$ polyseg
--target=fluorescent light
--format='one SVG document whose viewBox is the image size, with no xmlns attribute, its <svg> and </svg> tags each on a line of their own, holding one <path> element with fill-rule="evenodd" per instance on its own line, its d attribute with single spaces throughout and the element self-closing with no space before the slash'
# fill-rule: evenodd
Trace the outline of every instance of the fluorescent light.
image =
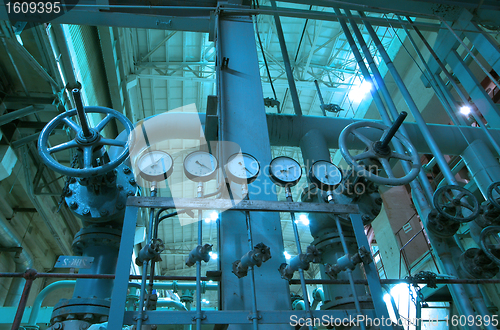
<svg viewBox="0 0 500 330">
<path fill-rule="evenodd" d="M 291 255 L 287 252 L 285 250 L 284 255 L 286 260 L 287 260 L 291 259 Z"/>
<path fill-rule="evenodd" d="M 360 101 L 365 97 L 367 93 L 369 93 L 372 88 L 372 84 L 366 81 L 364 81 L 359 85 L 357 86 L 353 86 L 349 92 L 348 97 L 353 101 Z"/>
<path fill-rule="evenodd" d="M 471 112 L 472 111 L 470 107 L 466 105 L 465 105 L 460 108 L 460 113 L 466 116 L 468 116 Z"/>
</svg>

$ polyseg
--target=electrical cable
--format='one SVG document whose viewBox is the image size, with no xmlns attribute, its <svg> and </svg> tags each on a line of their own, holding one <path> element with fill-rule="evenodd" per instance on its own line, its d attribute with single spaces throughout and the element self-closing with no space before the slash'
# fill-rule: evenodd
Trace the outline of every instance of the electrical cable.
<svg viewBox="0 0 500 330">
<path fill-rule="evenodd" d="M 277 99 L 277 95 L 274 87 L 273 82 L 268 64 L 263 47 L 258 28 L 258 24 L 257 20 L 254 15 L 252 18 L 255 28 L 255 32 L 257 36 L 262 55 L 266 69 L 269 81 L 270 84 L 273 92 L 274 98 L 276 101 Z M 254 0 L 254 7 L 257 8 L 259 7 L 258 0 Z M 281 113 L 280 107 L 281 106 L 277 105 L 277 113 Z"/>
</svg>

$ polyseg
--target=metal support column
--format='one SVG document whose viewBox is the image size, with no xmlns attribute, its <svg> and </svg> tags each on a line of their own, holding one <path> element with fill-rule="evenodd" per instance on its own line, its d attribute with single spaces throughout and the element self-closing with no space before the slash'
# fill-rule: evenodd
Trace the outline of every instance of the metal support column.
<svg viewBox="0 0 500 330">
<path fill-rule="evenodd" d="M 377 269 L 374 262 L 367 265 L 363 263 L 363 265 L 368 283 L 374 307 L 377 317 L 389 318 L 389 316 L 385 302 L 383 299 L 383 293 Z M 350 217 L 356 238 L 357 243 L 359 247 L 365 247 L 366 251 L 371 251 L 365 232 L 362 220 L 360 214 L 351 214 Z M 386 325 L 380 325 L 380 329 L 391 329 L 394 327 Z"/>
<path fill-rule="evenodd" d="M 228 66 L 219 71 L 220 132 L 224 145 L 219 162 L 222 168 L 230 155 L 241 150 L 252 155 L 258 159 L 263 169 L 271 162 L 270 142 L 268 134 L 261 82 L 252 20 L 248 17 L 233 17 L 219 19 L 217 42 L 219 62 L 224 58 L 229 59 Z M 261 267 L 255 269 L 255 283 L 258 289 L 257 298 L 260 310 L 292 310 L 288 283 L 281 278 L 277 270 L 284 259 L 284 249 L 279 214 L 251 212 L 253 242 L 262 242 L 269 246 L 273 257 Z M 221 261 L 221 310 L 252 310 L 250 276 L 239 279 L 232 272 L 232 263 L 248 251 L 246 220 L 245 213 L 237 211 L 224 211 L 220 216 L 219 256 Z M 267 175 L 261 173 L 257 179 L 247 187 L 251 199 L 277 201 L 276 193 L 271 189 L 273 185 Z M 268 325 L 259 325 L 259 329 L 288 329 L 289 325 L 272 326 Z M 241 186 L 233 183 L 230 190 L 237 198 L 242 190 Z M 235 325 L 231 329 L 248 329 L 251 325 Z"/>
<path fill-rule="evenodd" d="M 135 206 L 127 206 L 126 208 L 123 226 L 118 258 L 113 289 L 111 299 L 108 327 L 109 330 L 117 330 L 122 329 L 124 313 L 125 309 L 127 292 L 134 242 L 135 231 L 139 208 Z"/>
</svg>

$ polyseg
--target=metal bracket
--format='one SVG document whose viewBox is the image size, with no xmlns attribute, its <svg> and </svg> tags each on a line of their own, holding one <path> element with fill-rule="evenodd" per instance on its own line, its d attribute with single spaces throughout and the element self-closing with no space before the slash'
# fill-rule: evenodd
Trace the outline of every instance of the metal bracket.
<svg viewBox="0 0 500 330">
<path fill-rule="evenodd" d="M 262 318 L 262 316 L 258 314 L 256 315 L 258 316 L 254 316 L 251 314 L 249 314 L 247 318 L 248 318 L 249 321 L 253 321 L 254 319 L 261 320 Z"/>
<path fill-rule="evenodd" d="M 138 321 L 140 317 L 141 318 L 142 318 L 143 321 L 146 321 L 148 319 L 148 315 L 146 314 L 142 314 L 142 317 L 139 313 L 138 315 L 136 315 L 133 317 L 134 321 Z"/>
<path fill-rule="evenodd" d="M 193 320 L 191 321 L 196 322 L 197 319 L 206 320 L 207 318 L 208 317 L 204 314 L 202 314 L 201 317 L 195 316 L 191 319 Z"/>
</svg>

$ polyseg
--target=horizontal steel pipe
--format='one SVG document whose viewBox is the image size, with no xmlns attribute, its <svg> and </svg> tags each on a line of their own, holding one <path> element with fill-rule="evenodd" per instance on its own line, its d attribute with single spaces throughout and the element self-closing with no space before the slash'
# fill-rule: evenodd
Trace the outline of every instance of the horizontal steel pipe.
<svg viewBox="0 0 500 330">
<path fill-rule="evenodd" d="M 434 280 L 436 284 L 496 284 L 500 283 L 500 279 L 455 279 L 457 278 L 449 279 L 439 279 Z M 342 285 L 350 284 L 349 280 L 333 280 L 311 279 L 305 279 L 306 284 L 327 284 L 329 285 L 333 284 Z M 406 279 L 380 279 L 380 283 L 383 285 L 390 284 L 398 284 L 403 283 L 410 284 L 415 282 Z M 354 280 L 354 284 L 368 284 L 368 280 Z M 288 282 L 291 284 L 300 284 L 300 279 L 293 279 Z M 426 284 L 427 282 L 423 280 L 417 280 L 416 283 L 421 284 Z"/>
<path fill-rule="evenodd" d="M 73 279 L 84 278 L 107 279 L 114 279 L 116 275 L 112 274 L 80 274 L 58 273 L 37 273 L 35 277 L 38 278 L 64 278 Z M 168 280 L 187 281 L 195 281 L 197 277 L 193 276 L 155 276 L 155 280 L 162 281 Z M 24 277 L 24 273 L 0 273 L 0 278 L 5 277 Z M 213 280 L 214 282 L 219 281 L 219 278 L 200 277 L 202 281 L 206 281 Z M 131 275 L 128 277 L 132 280 L 142 279 L 142 275 Z"/>
<path fill-rule="evenodd" d="M 338 149 L 338 137 L 343 129 L 348 125 L 354 122 L 360 121 L 360 119 L 334 118 L 328 118 L 317 116 L 301 116 L 268 114 L 267 119 L 270 141 L 272 146 L 299 146 L 300 140 L 306 133 L 312 129 L 317 129 L 326 138 L 329 148 L 334 149 Z M 467 148 L 468 144 L 456 126 L 433 124 L 426 124 L 429 130 L 443 154 L 452 155 L 460 155 Z M 420 154 L 423 153 L 431 154 L 431 151 L 426 142 L 416 123 L 404 123 L 403 126 L 408 133 L 409 138 Z M 478 127 L 459 127 L 471 142 L 477 139 L 485 141 L 488 140 L 484 132 Z M 359 140 L 354 140 L 350 141 L 351 149 L 363 150 L 367 147 Z M 371 130 L 367 129 L 364 135 L 370 139 L 375 140 L 379 137 L 375 136 L 376 130 Z M 494 139 L 500 140 L 500 130 L 496 129 L 489 129 Z M 382 123 L 382 121 L 376 120 L 370 120 L 368 121 Z M 494 148 L 488 146 L 494 153 Z"/>
</svg>

